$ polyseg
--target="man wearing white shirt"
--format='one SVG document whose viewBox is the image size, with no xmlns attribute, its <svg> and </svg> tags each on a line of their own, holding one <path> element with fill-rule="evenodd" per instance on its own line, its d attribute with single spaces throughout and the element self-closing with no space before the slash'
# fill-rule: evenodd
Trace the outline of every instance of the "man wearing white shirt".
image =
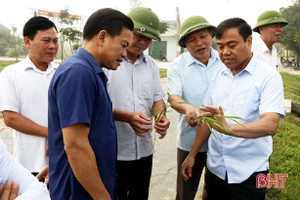
<svg viewBox="0 0 300 200">
<path fill-rule="evenodd" d="M 114 118 L 116 121 L 118 148 L 117 157 L 117 186 L 116 193 L 119 200 L 133 199 L 144 200 L 148 200 L 149 187 L 152 169 L 152 163 L 154 148 L 152 133 L 152 126 L 160 136 L 161 140 L 165 135 L 170 123 L 165 114 L 165 104 L 163 99 L 164 95 L 160 82 L 159 69 L 153 58 L 143 53 L 149 46 L 152 40 L 160 40 L 158 28 L 159 26 L 159 19 L 155 13 L 149 8 L 138 7 L 131 10 L 128 15 L 134 23 L 134 29 L 132 33 L 129 45 L 126 49 L 127 57 L 123 59 L 118 69 L 114 71 L 108 70 L 104 70 L 108 78 L 107 88 L 113 104 L 114 112 Z M 151 121 L 152 116 L 156 119 Z M 158 112 L 163 111 L 161 115 Z"/>
<path fill-rule="evenodd" d="M 45 17 L 37 16 L 28 20 L 23 29 L 24 42 L 29 51 L 29 53 L 25 60 L 15 64 L 6 67 L 0 74 L 0 110 L 3 114 L 5 124 L 13 129 L 14 147 L 14 156 L 27 170 L 36 175 L 44 166 L 48 164 L 47 146 L 48 130 L 48 88 L 52 77 L 58 65 L 52 63 L 57 53 L 59 47 L 58 42 L 57 29 L 54 23 Z"/>
<path fill-rule="evenodd" d="M 216 30 L 216 35 L 219 55 L 221 60 L 226 66 L 217 71 L 213 76 L 210 87 L 203 102 L 206 107 L 200 110 L 213 114 L 227 116 L 236 116 L 244 119 L 239 121 L 242 125 L 233 122 L 221 117 L 216 118 L 226 130 L 222 129 L 218 126 L 212 123 L 214 135 L 210 134 L 210 130 L 206 122 L 198 128 L 196 137 L 191 150 L 182 167 L 182 175 L 187 181 L 192 175 L 192 168 L 194 164 L 195 155 L 209 136 L 207 158 L 207 164 L 208 172 L 206 176 L 206 188 L 208 199 L 224 199 L 222 200 L 253 199 L 259 200 L 265 199 L 266 188 L 256 188 L 256 177 L 260 174 L 267 174 L 269 166 L 269 158 L 272 152 L 272 136 L 276 134 L 280 118 L 284 118 L 284 97 L 282 80 L 278 71 L 272 69 L 265 63 L 260 60 L 251 52 L 252 32 L 251 27 L 243 20 L 239 18 L 231 18 L 220 23 Z"/>
<path fill-rule="evenodd" d="M 254 31 L 260 34 L 260 36 L 254 37 L 253 38 L 252 50 L 257 57 L 265 62 L 270 66 L 273 68 L 278 70 L 277 55 L 277 51 L 274 45 L 277 41 L 278 42 L 281 36 L 282 32 L 282 27 L 288 24 L 288 22 L 283 18 L 279 12 L 270 10 L 271 11 L 266 11 L 261 14 L 257 19 L 257 23 L 253 29 L 253 31 Z"/>
<path fill-rule="evenodd" d="M 41 183 L 33 176 L 21 165 L 17 162 L 15 160 L 9 153 L 6 148 L 1 139 L 0 140 L 0 199 L 4 199 L 31 200 L 50 200 L 49 192 L 45 184 Z"/>
</svg>

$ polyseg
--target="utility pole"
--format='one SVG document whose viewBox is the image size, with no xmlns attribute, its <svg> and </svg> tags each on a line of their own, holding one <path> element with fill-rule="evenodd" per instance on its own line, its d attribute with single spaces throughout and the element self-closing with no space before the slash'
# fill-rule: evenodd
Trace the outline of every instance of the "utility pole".
<svg viewBox="0 0 300 200">
<path fill-rule="evenodd" d="M 180 36 L 181 24 L 180 20 L 179 7 L 176 7 L 176 22 L 177 32 L 176 36 L 177 42 L 177 55 L 178 57 L 181 53 L 181 48 L 178 44 L 178 43 Z"/>
</svg>

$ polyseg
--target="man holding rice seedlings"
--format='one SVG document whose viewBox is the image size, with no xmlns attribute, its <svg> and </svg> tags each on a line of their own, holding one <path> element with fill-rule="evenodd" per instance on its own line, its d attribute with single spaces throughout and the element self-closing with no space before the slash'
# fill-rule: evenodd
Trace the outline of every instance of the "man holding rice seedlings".
<svg viewBox="0 0 300 200">
<path fill-rule="evenodd" d="M 207 144 L 204 144 L 203 146 L 197 154 L 195 163 L 197 163 L 193 169 L 194 175 L 190 180 L 186 181 L 181 177 L 181 167 L 182 163 L 188 154 L 195 138 L 197 121 L 191 119 L 191 117 L 200 113 L 199 107 L 203 106 L 202 101 L 209 86 L 212 75 L 215 71 L 223 66 L 223 64 L 219 58 L 217 52 L 211 47 L 212 43 L 212 38 L 214 34 L 215 27 L 208 23 L 206 19 L 200 16 L 193 16 L 183 21 L 181 29 L 181 36 L 178 44 L 182 47 L 187 48 L 188 51 L 181 55 L 172 62 L 167 72 L 168 82 L 168 91 L 170 95 L 170 103 L 175 110 L 180 113 L 179 119 L 177 141 L 177 161 L 178 165 L 177 174 L 177 189 L 176 200 L 193 200 L 197 191 L 202 171 L 205 165 L 206 159 Z M 186 102 L 189 104 L 175 104 L 178 102 Z M 205 199 L 205 189 L 202 197 Z"/>
<path fill-rule="evenodd" d="M 149 8 L 138 7 L 131 10 L 128 15 L 134 21 L 134 30 L 132 33 L 130 43 L 126 49 L 127 57 L 123 59 L 120 67 L 115 71 L 105 71 L 109 80 L 108 83 L 108 92 L 112 100 L 114 111 L 114 116 L 116 123 L 118 144 L 117 161 L 117 197 L 121 200 L 127 199 L 144 200 L 148 200 L 149 186 L 152 169 L 152 162 L 154 150 L 153 140 L 151 135 L 153 127 L 160 136 L 161 140 L 165 135 L 170 123 L 165 114 L 165 104 L 163 99 L 164 95 L 160 82 L 159 69 L 154 60 L 149 56 L 143 53 L 149 46 L 152 40 L 160 40 L 159 29 L 159 19 L 155 13 Z M 152 116 L 156 119 L 152 123 Z"/>
<path fill-rule="evenodd" d="M 280 118 L 284 118 L 284 97 L 282 80 L 278 71 L 272 69 L 265 63 L 261 61 L 251 52 L 252 36 L 252 32 L 251 28 L 243 19 L 237 18 L 231 18 L 220 23 L 216 30 L 216 35 L 219 54 L 221 60 L 226 66 L 217 71 L 213 76 L 210 87 L 203 102 L 207 106 L 200 109 L 210 115 L 212 120 L 217 120 L 217 122 L 205 123 L 198 127 L 196 137 L 194 143 L 190 152 L 183 164 L 181 173 L 186 180 L 193 176 L 192 168 L 194 164 L 195 156 L 198 151 L 208 139 L 207 166 L 208 171 L 206 175 L 206 190 L 208 195 L 208 199 L 258 199 L 256 200 L 265 199 L 266 188 L 257 188 L 256 181 L 259 174 L 268 174 L 269 158 L 272 152 L 272 136 L 276 133 L 279 123 Z M 233 116 L 243 118 L 236 121 L 239 123 L 225 119 L 226 117 Z M 211 135 L 209 126 L 213 128 L 212 130 L 215 136 Z"/>
</svg>

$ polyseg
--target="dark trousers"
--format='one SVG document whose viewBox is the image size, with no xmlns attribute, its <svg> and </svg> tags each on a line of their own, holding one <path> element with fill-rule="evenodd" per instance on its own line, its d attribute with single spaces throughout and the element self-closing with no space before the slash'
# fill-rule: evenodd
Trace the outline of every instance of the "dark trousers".
<svg viewBox="0 0 300 200">
<path fill-rule="evenodd" d="M 185 181 L 182 176 L 181 173 L 181 166 L 183 162 L 187 156 L 189 152 L 185 151 L 182 150 L 178 148 L 177 151 L 177 165 L 178 163 L 177 172 L 176 200 L 193 200 L 197 191 L 199 183 L 203 169 L 206 164 L 206 152 L 198 152 L 195 158 L 195 162 L 194 166 L 192 170 L 192 176 L 189 180 Z"/>
<path fill-rule="evenodd" d="M 253 173 L 248 179 L 241 183 L 237 184 L 228 184 L 227 175 L 226 176 L 225 180 L 223 180 L 218 177 L 212 173 L 208 170 L 207 169 L 206 178 L 205 176 L 206 181 L 206 185 L 207 197 L 208 200 L 221 200 L 219 199 L 226 200 L 264 200 L 265 198 L 266 188 L 257 188 L 256 185 L 256 176 L 259 174 L 263 174 L 267 175 L 267 171 Z"/>
<path fill-rule="evenodd" d="M 152 170 L 152 160 L 153 156 L 151 154 L 150 156 L 142 158 L 138 160 L 130 161 L 117 161 L 116 167 L 117 169 L 117 187 L 116 185 L 117 199 L 120 200 L 148 200 L 149 188 L 150 181 Z"/>
</svg>

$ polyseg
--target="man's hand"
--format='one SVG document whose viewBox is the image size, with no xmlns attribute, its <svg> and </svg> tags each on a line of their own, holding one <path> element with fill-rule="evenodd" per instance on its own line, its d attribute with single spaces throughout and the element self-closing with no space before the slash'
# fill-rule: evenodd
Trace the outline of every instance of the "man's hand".
<svg viewBox="0 0 300 200">
<path fill-rule="evenodd" d="M 129 120 L 129 123 L 134 130 L 136 134 L 137 135 L 141 137 L 147 137 L 142 133 L 145 133 L 151 130 L 152 123 L 150 118 L 149 118 L 144 114 L 141 112 L 133 112 L 132 111 L 131 116 Z"/>
<path fill-rule="evenodd" d="M 205 112 L 206 115 L 212 114 L 215 115 L 220 115 L 224 116 L 224 112 L 222 108 L 222 106 L 217 107 L 215 106 L 204 106 L 206 107 L 201 107 L 200 110 Z M 213 117 L 214 120 L 219 120 L 217 121 L 221 122 L 223 127 L 227 128 L 228 131 L 229 129 L 229 125 L 224 117 Z M 212 128 L 221 133 L 229 134 L 229 133 L 222 129 L 218 126 L 217 126 L 213 123 L 211 123 Z"/>
<path fill-rule="evenodd" d="M 49 165 L 46 165 L 39 173 L 36 177 L 40 182 L 43 178 L 45 181 L 44 183 L 48 186 L 49 184 Z"/>
<path fill-rule="evenodd" d="M 192 175 L 192 169 L 194 165 L 195 161 L 195 158 L 190 156 L 189 157 L 188 155 L 182 164 L 181 173 L 185 181 L 189 180 L 189 179 Z"/>
<path fill-rule="evenodd" d="M 195 107 L 189 107 L 191 108 L 187 110 L 185 114 L 185 118 L 187 122 L 190 125 L 188 126 L 195 127 L 198 125 L 198 119 L 194 117 L 196 117 L 200 115 L 200 109 Z"/>
<path fill-rule="evenodd" d="M 163 139 L 165 136 L 170 125 L 170 122 L 164 114 L 162 114 L 155 124 L 154 127 L 157 133 L 161 135 L 159 138 L 159 139 Z"/>
<path fill-rule="evenodd" d="M 0 200 L 12 200 L 16 198 L 18 196 L 19 186 L 17 183 L 13 183 L 13 181 L 11 180 L 7 180 L 4 186 L 2 185 L 0 185 Z"/>
</svg>

